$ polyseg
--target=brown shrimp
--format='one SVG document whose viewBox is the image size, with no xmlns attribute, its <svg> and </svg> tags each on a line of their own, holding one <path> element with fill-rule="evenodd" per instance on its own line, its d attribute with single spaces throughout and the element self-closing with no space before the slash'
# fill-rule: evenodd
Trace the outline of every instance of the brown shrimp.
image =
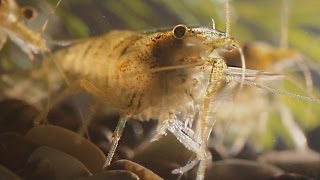
<svg viewBox="0 0 320 180">
<path fill-rule="evenodd" d="M 173 120 L 178 112 L 186 113 L 195 106 L 201 103 L 209 82 L 210 85 L 207 91 L 208 100 L 217 91 L 223 68 L 216 63 L 222 63 L 221 59 L 213 56 L 209 57 L 215 49 L 224 48 L 234 48 L 236 44 L 233 38 L 225 33 L 214 29 L 206 28 L 194 28 L 190 29 L 183 25 L 177 25 L 172 31 L 164 32 L 160 32 L 148 35 L 130 31 L 112 31 L 104 35 L 87 39 L 72 46 L 54 53 L 53 58 L 57 60 L 63 70 L 73 81 L 65 91 L 51 102 L 51 108 L 66 96 L 80 88 L 105 101 L 121 112 L 121 117 L 115 131 L 110 151 L 107 158 L 106 167 L 111 161 L 126 122 L 129 118 L 134 117 L 141 120 L 156 119 L 160 121 Z M 50 76 L 51 82 L 61 82 L 58 69 L 55 75 Z M 34 122 L 38 125 L 45 117 L 47 112 L 43 112 Z M 205 137 L 210 131 L 210 125 L 202 136 Z M 40 71 L 34 73 L 34 76 L 41 76 Z M 45 66 L 50 66 L 50 61 L 44 61 L 47 62 Z M 219 74 L 215 73 L 216 69 L 220 69 Z M 205 159 L 205 153 L 200 159 Z M 201 127 L 206 127 L 208 122 Z M 198 152 L 199 148 L 193 151 Z M 206 149 L 204 145 L 202 149 Z"/>
<path fill-rule="evenodd" d="M 231 36 L 217 30 L 208 28 L 194 28 L 190 29 L 183 25 L 177 25 L 172 31 L 156 33 L 149 35 L 131 31 L 112 31 L 106 34 L 81 41 L 77 44 L 57 52 L 53 56 L 73 83 L 51 102 L 51 107 L 73 92 L 82 89 L 108 103 L 122 114 L 115 131 L 110 150 L 107 158 L 106 167 L 110 163 L 127 120 L 132 117 L 142 120 L 156 119 L 167 124 L 167 128 L 176 135 L 179 141 L 196 153 L 197 157 L 187 168 L 175 171 L 180 173 L 200 160 L 201 166 L 198 173 L 198 179 L 203 179 L 206 159 L 206 142 L 212 128 L 213 122 L 210 116 L 213 108 L 211 100 L 224 85 L 224 81 L 234 81 L 241 84 L 243 75 L 241 69 L 227 68 L 223 59 L 214 52 L 218 49 L 228 49 L 236 47 L 236 42 Z M 193 116 L 195 107 L 199 105 L 202 116 L 198 121 L 200 129 L 197 133 L 197 138 L 181 133 L 183 127 L 179 123 L 181 119 L 177 119 L 177 113 Z M 305 97 L 267 88 L 250 80 L 256 76 L 271 75 L 255 71 L 248 71 L 244 83 L 276 93 L 311 101 L 319 102 Z M 51 76 L 51 82 L 61 82 L 62 78 L 60 73 L 57 69 Z M 35 124 L 41 124 L 46 115 L 45 111 L 35 120 Z M 34 73 L 34 76 L 41 76 L 41 70 Z M 45 65 L 50 67 L 50 61 L 46 61 Z M 195 141 L 200 138 L 200 142 Z"/>
</svg>

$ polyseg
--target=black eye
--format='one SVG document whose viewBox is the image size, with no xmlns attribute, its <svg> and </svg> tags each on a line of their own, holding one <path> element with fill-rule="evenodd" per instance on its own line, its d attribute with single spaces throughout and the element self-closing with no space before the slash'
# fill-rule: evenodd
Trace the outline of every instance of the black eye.
<svg viewBox="0 0 320 180">
<path fill-rule="evenodd" d="M 185 34 L 187 30 L 187 27 L 184 25 L 178 25 L 174 27 L 173 30 L 173 36 L 178 39 L 184 38 L 183 37 Z"/>
<path fill-rule="evenodd" d="M 37 16 L 37 12 L 34 8 L 30 7 L 24 7 L 22 10 L 22 11 L 24 18 L 26 18 L 28 20 L 32 20 L 36 18 Z"/>
</svg>

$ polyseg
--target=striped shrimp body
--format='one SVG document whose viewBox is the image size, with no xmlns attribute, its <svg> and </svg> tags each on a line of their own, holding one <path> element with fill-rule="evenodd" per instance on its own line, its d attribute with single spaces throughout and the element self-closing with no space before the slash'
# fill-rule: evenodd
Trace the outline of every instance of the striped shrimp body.
<svg viewBox="0 0 320 180">
<path fill-rule="evenodd" d="M 77 79 L 84 79 L 89 81 L 101 90 L 108 89 L 112 90 L 113 98 L 113 105 L 121 110 L 128 111 L 140 119 L 145 120 L 155 118 L 161 121 L 170 118 L 170 114 L 174 113 L 181 110 L 176 108 L 187 102 L 197 99 L 199 95 L 203 95 L 203 87 L 202 79 L 209 73 L 204 71 L 202 65 L 207 62 L 208 54 L 212 49 L 211 43 L 217 39 L 210 40 L 203 38 L 209 35 L 204 35 L 194 29 L 189 29 L 183 25 L 179 25 L 174 28 L 173 32 L 163 32 L 147 35 L 129 31 L 113 31 L 102 36 L 88 39 L 78 44 L 64 50 L 55 53 L 54 57 L 59 63 L 64 71 L 68 74 Z M 182 38 L 174 34 L 179 31 L 185 31 Z M 222 32 L 218 32 L 219 36 L 223 36 Z"/>
<path fill-rule="evenodd" d="M 58 61 L 64 71 L 73 78 L 86 80 L 102 91 L 106 91 L 109 97 L 113 97 L 107 102 L 111 101 L 112 105 L 120 110 L 144 120 L 155 118 L 161 121 L 170 118 L 170 114 L 180 110 L 176 108 L 198 96 L 194 88 L 200 85 L 198 74 L 201 68 L 185 68 L 185 66 L 194 66 L 203 64 L 203 55 L 206 48 L 195 45 L 186 44 L 188 40 L 177 39 L 173 37 L 172 32 L 164 33 L 160 33 L 149 36 L 134 32 L 128 31 L 113 31 L 105 35 L 87 40 L 74 46 L 56 53 L 54 56 Z M 170 71 L 165 69 L 168 67 L 180 69 Z"/>
<path fill-rule="evenodd" d="M 246 70 L 245 74 L 238 68 L 227 67 L 223 59 L 217 54 L 217 50 L 238 48 L 236 42 L 231 36 L 212 28 L 194 28 L 190 29 L 183 25 L 176 25 L 172 31 L 160 32 L 148 35 L 130 31 L 112 31 L 104 35 L 83 40 L 72 46 L 61 50 L 53 54 L 53 58 L 60 64 L 61 68 L 72 82 L 61 94 L 52 100 L 50 108 L 72 93 L 79 89 L 83 89 L 103 101 L 107 102 L 120 111 L 120 119 L 114 133 L 105 166 L 110 164 L 126 123 L 128 119 L 134 117 L 141 120 L 156 119 L 162 122 L 157 132 L 161 135 L 168 130 L 174 134 L 180 142 L 196 154 L 196 158 L 182 168 L 174 170 L 173 173 L 182 173 L 192 168 L 200 161 L 197 175 L 197 179 L 203 179 L 206 162 L 208 157 L 206 153 L 208 137 L 216 118 L 212 117 L 214 112 L 215 98 L 229 81 L 233 81 L 265 90 L 269 92 L 314 102 L 319 103 L 319 100 L 277 90 L 258 84 L 254 80 L 264 78 L 271 79 L 280 76 L 273 74 L 251 70 Z M 60 73 L 57 69 L 50 77 L 51 82 L 61 82 L 62 78 Z M 48 112 L 43 111 L 35 120 L 35 124 L 40 124 Z M 184 123 L 191 118 L 195 119 L 196 128 L 192 126 L 186 127 Z M 45 61 L 44 66 L 51 67 L 51 61 Z M 54 72 L 53 67 L 49 72 Z M 201 116 L 195 116 L 197 112 Z"/>
<path fill-rule="evenodd" d="M 219 84 L 222 72 L 226 66 L 216 66 L 224 61 L 214 56 L 215 49 L 230 49 L 236 46 L 234 39 L 223 32 L 208 28 L 194 28 L 190 29 L 183 25 L 176 25 L 172 31 L 155 33 L 150 35 L 129 31 L 112 31 L 104 35 L 87 39 L 72 46 L 54 53 L 53 57 L 70 79 L 74 80 L 60 96 L 52 100 L 51 107 L 56 104 L 67 95 L 81 88 L 107 102 L 120 111 L 121 117 L 115 131 L 110 150 L 107 158 L 106 167 L 110 163 L 127 120 L 132 117 L 142 120 L 156 119 L 162 122 L 176 123 L 176 115 L 180 113 L 192 116 L 197 106 L 202 106 L 204 95 L 208 101 L 219 88 Z M 210 125 L 202 134 L 203 144 L 211 129 Z M 46 114 L 44 111 L 34 122 L 39 125 Z M 189 149 L 192 142 L 181 140 Z M 178 129 L 172 131 L 181 141 Z M 59 82 L 58 76 L 51 76 L 51 80 Z M 190 147 L 200 157 L 199 149 Z M 205 159 L 206 154 L 201 154 L 201 159 Z M 210 112 L 211 106 L 205 109 Z M 206 122 L 201 127 L 207 127 Z"/>
</svg>

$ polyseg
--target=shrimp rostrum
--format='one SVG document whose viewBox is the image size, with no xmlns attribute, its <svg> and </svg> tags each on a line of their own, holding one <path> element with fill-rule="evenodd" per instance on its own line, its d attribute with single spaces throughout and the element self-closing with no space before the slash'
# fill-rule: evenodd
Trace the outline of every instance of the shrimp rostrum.
<svg viewBox="0 0 320 180">
<path fill-rule="evenodd" d="M 156 119 L 161 122 L 166 122 L 167 126 L 162 126 L 163 133 L 167 129 L 174 133 L 178 140 L 191 150 L 196 153 L 197 157 L 186 169 L 200 160 L 198 179 L 203 179 L 206 156 L 206 140 L 211 131 L 212 123 L 208 120 L 211 107 L 210 100 L 222 85 L 221 80 L 226 79 L 255 86 L 252 82 L 243 80 L 241 71 L 228 68 L 220 57 L 215 53 L 215 49 L 232 49 L 238 46 L 233 38 L 225 33 L 211 28 L 189 28 L 183 25 L 177 25 L 171 31 L 146 34 L 130 31 L 112 31 L 106 34 L 80 41 L 72 46 L 54 53 L 53 57 L 61 67 L 70 80 L 73 80 L 63 92 L 52 100 L 51 107 L 70 94 L 81 88 L 101 100 L 105 101 L 120 112 L 120 119 L 114 133 L 105 166 L 109 166 L 126 123 L 131 118 L 136 118 L 141 120 Z M 177 119 L 180 113 L 192 118 L 198 106 L 202 112 L 199 138 L 194 138 L 189 134 L 181 133 L 187 130 Z M 41 124 L 47 112 L 43 111 L 35 120 L 35 124 Z M 51 82 L 58 82 L 58 76 L 51 76 Z M 44 66 L 49 66 L 52 61 L 44 61 Z M 60 74 L 58 68 L 55 74 Z"/>
</svg>

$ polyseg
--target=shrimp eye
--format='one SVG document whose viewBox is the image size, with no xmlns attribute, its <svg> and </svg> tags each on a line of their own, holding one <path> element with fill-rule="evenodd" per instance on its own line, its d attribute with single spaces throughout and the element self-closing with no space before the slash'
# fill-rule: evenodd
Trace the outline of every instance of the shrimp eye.
<svg viewBox="0 0 320 180">
<path fill-rule="evenodd" d="M 187 30 L 187 27 L 184 25 L 178 25 L 174 27 L 173 30 L 173 36 L 178 39 L 182 39 L 184 36 Z"/>
<path fill-rule="evenodd" d="M 36 9 L 35 9 L 31 7 L 25 7 L 23 8 L 22 9 L 22 13 L 25 19 L 26 18 L 28 20 L 32 20 L 36 18 L 37 17 L 37 13 Z"/>
</svg>

